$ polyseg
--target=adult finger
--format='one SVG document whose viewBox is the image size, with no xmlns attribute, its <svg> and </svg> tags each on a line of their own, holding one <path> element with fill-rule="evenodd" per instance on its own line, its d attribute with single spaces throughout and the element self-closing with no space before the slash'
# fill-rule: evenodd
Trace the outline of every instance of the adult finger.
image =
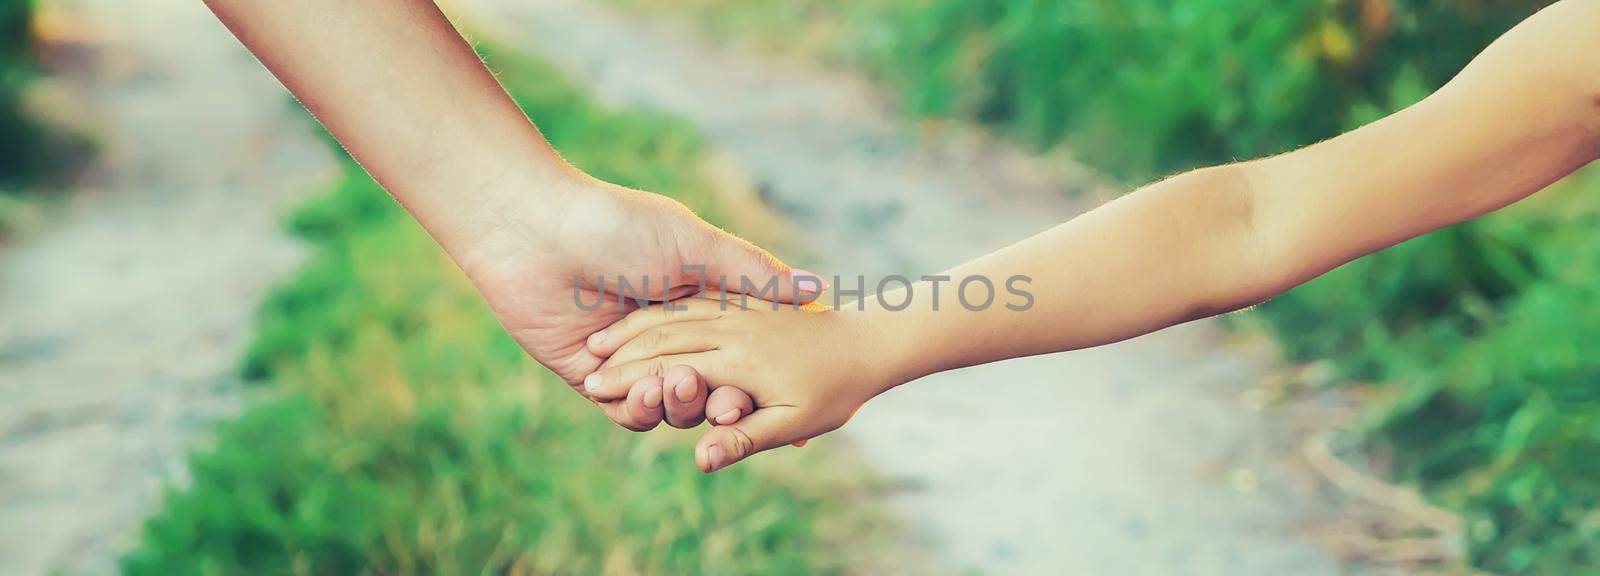
<svg viewBox="0 0 1600 576">
<path fill-rule="evenodd" d="M 742 239 L 718 230 L 718 234 L 709 235 L 699 254 L 687 255 L 686 259 L 705 264 L 707 281 L 727 292 L 742 293 L 768 300 L 787 303 L 808 303 L 815 300 L 828 285 L 819 275 L 803 270 L 790 268 L 768 252 Z"/>
</svg>

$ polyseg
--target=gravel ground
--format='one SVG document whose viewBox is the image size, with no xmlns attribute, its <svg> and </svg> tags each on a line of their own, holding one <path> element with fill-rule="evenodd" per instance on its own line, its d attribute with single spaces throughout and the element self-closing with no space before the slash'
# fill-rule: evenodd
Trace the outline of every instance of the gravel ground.
<svg viewBox="0 0 1600 576">
<path fill-rule="evenodd" d="M 72 45 L 56 47 L 64 87 L 86 104 L 84 123 L 99 131 L 102 156 L 59 218 L 21 244 L 0 251 L 0 574 L 113 573 L 118 554 L 134 541 L 140 521 L 156 509 L 163 481 L 182 481 L 184 454 L 202 438 L 209 423 L 236 410 L 241 392 L 233 370 L 252 330 L 253 316 L 269 288 L 301 262 L 301 249 L 281 231 L 284 211 L 334 173 L 333 158 L 277 84 L 196 0 L 53 0 L 42 3 L 50 19 L 72 31 Z"/>
</svg>

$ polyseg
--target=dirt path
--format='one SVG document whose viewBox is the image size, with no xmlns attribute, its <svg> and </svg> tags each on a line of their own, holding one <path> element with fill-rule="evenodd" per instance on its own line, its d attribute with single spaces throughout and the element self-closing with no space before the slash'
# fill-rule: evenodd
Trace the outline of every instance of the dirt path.
<svg viewBox="0 0 1600 576">
<path fill-rule="evenodd" d="M 1015 361 L 930 378 L 872 403 L 844 430 L 883 473 L 914 485 L 893 502 L 952 567 L 1010 574 L 1324 574 L 1338 571 L 1333 561 L 1299 534 L 1325 510 L 1311 481 L 1280 461 L 1276 424 L 1241 400 L 1265 375 L 1266 364 L 1222 343 L 1215 323 L 1204 322 L 1095 350 Z M 1072 181 L 1041 167 L 1043 163 L 997 144 L 921 137 L 901 127 L 870 90 L 851 77 L 707 47 L 680 28 L 622 15 L 591 0 L 473 0 L 463 9 L 494 32 L 548 56 L 605 99 L 667 110 L 695 123 L 757 178 L 766 199 L 797 222 L 828 273 L 868 276 L 932 273 L 1045 228 L 1083 210 Z"/>
<path fill-rule="evenodd" d="M 53 0 L 43 8 L 89 31 L 89 43 L 66 50 L 66 80 L 74 93 L 84 94 L 103 136 L 103 161 L 61 219 L 35 238 L 0 254 L 0 574 L 113 573 L 118 552 L 131 542 L 143 517 L 159 502 L 161 481 L 182 477 L 183 456 L 212 420 L 233 410 L 239 395 L 233 368 L 250 335 L 253 316 L 269 287 L 300 262 L 300 249 L 281 232 L 283 210 L 333 172 L 332 157 L 274 82 L 196 0 Z"/>
</svg>

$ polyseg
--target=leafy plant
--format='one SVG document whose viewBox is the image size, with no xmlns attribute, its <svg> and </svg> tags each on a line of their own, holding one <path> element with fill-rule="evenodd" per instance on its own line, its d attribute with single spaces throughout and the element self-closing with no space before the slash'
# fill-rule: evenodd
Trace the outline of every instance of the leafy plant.
<svg viewBox="0 0 1600 576">
<path fill-rule="evenodd" d="M 34 75 L 36 65 L 31 45 L 33 8 L 31 0 L 0 0 L 0 185 L 16 185 L 25 183 L 37 174 L 42 161 L 37 151 L 43 136 L 40 127 L 27 117 L 22 108 L 22 92 Z"/>
</svg>

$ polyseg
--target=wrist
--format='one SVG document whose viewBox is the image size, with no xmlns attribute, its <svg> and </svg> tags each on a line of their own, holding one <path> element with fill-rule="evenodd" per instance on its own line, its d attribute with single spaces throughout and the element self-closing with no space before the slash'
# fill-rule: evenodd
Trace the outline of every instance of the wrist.
<svg viewBox="0 0 1600 576">
<path fill-rule="evenodd" d="M 861 349 L 874 351 L 874 360 L 867 372 L 872 397 L 930 374 L 922 346 L 917 346 L 917 339 L 911 333 L 911 325 L 894 312 L 875 307 L 869 307 L 863 310 L 848 313 L 858 327 Z"/>
<path fill-rule="evenodd" d="M 536 172 L 508 172 L 492 180 L 470 187 L 472 194 L 464 195 L 458 212 L 453 218 L 441 219 L 437 227 L 419 214 L 429 232 L 460 266 L 469 273 L 483 265 L 519 260 L 508 257 L 531 250 L 546 251 L 556 242 L 566 219 L 572 216 L 573 206 L 588 197 L 604 193 L 584 174 L 573 168 L 568 174 L 558 171 Z"/>
</svg>

